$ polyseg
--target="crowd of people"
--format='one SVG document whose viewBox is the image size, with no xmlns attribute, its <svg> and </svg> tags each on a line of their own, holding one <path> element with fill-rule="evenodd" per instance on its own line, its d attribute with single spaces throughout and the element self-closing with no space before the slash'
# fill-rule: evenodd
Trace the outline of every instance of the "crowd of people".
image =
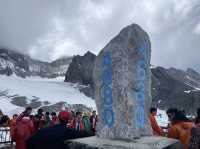
<svg viewBox="0 0 200 149">
<path fill-rule="evenodd" d="M 167 114 L 170 122 L 168 125 L 167 129 L 167 132 L 164 132 L 163 130 L 158 124 L 155 117 L 157 114 L 157 109 L 155 108 L 151 108 L 150 111 L 150 121 L 154 135 L 158 136 L 162 136 L 179 140 L 181 143 L 183 147 L 183 149 L 200 149 L 200 107 L 197 111 L 197 117 L 194 119 L 188 119 L 184 111 L 181 111 L 175 108 L 171 108 L 166 111 Z"/>
<path fill-rule="evenodd" d="M 64 141 L 68 139 L 72 139 L 77 138 L 91 136 L 96 134 L 96 125 L 98 121 L 98 117 L 96 111 L 91 112 L 93 113 L 85 112 L 85 113 L 78 111 L 77 112 L 71 111 L 70 112 L 65 110 L 58 113 L 54 112 L 50 113 L 46 112 L 42 109 L 38 109 L 37 114 L 31 115 L 32 111 L 32 107 L 27 107 L 20 115 L 14 114 L 12 119 L 10 120 L 8 116 L 4 115 L 0 110 L 0 126 L 6 127 L 10 127 L 10 132 L 12 140 L 16 142 L 16 149 L 56 149 L 54 148 L 64 149 Z M 149 118 L 153 131 L 153 135 L 157 136 L 161 136 L 170 138 L 177 139 L 182 143 L 183 149 L 200 149 L 200 107 L 197 111 L 197 117 L 192 120 L 187 118 L 185 112 L 179 110 L 175 108 L 171 108 L 166 111 L 170 122 L 166 128 L 161 128 L 158 124 L 156 118 L 157 113 L 157 109 L 152 107 L 150 110 L 150 114 Z M 164 131 L 164 129 L 168 131 Z"/>
<path fill-rule="evenodd" d="M 78 112 L 64 110 L 58 113 L 54 112 L 50 113 L 46 112 L 42 109 L 38 109 L 37 114 L 31 115 L 32 111 L 32 107 L 27 107 L 20 115 L 14 114 L 12 119 L 10 121 L 9 117 L 0 112 L 0 127 L 10 127 L 11 139 L 16 142 L 16 149 L 53 149 L 57 148 L 61 149 L 64 148 L 64 142 L 66 139 L 70 139 L 95 135 L 96 131 L 96 126 L 98 119 L 96 111 L 91 112 L 84 112 L 76 111 Z"/>
</svg>

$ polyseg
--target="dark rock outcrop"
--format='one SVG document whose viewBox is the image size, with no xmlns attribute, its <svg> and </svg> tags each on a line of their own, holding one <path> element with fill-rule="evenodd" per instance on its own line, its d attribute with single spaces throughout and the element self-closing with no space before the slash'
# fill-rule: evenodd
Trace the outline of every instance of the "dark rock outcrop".
<svg viewBox="0 0 200 149">
<path fill-rule="evenodd" d="M 78 55 L 73 57 L 72 61 L 70 64 L 65 76 L 65 82 L 80 83 L 78 84 L 85 85 L 85 87 L 80 88 L 80 91 L 84 93 L 88 96 L 93 98 L 94 96 L 93 79 L 92 73 L 94 68 L 95 58 L 96 60 L 96 55 L 88 51 L 84 56 L 80 56 Z"/>
<path fill-rule="evenodd" d="M 93 70 L 94 66 L 95 58 L 96 60 L 96 55 L 88 51 L 84 56 L 80 56 L 78 55 L 73 57 L 72 61 L 69 66 L 69 67 L 65 76 L 65 80 L 66 82 L 79 83 L 83 85 L 88 85 L 93 84 L 92 75 Z"/>
<path fill-rule="evenodd" d="M 162 109 L 166 109 L 170 107 L 174 107 L 185 110 L 188 113 L 194 114 L 199 106 L 200 104 L 200 93 L 199 84 L 200 82 L 195 78 L 199 78 L 197 77 L 200 76 L 197 72 L 194 76 L 190 74 L 188 74 L 188 71 L 179 70 L 174 68 L 167 69 L 160 67 L 158 67 L 151 70 L 152 72 L 152 93 L 153 105 L 156 106 L 160 107 Z"/>
</svg>

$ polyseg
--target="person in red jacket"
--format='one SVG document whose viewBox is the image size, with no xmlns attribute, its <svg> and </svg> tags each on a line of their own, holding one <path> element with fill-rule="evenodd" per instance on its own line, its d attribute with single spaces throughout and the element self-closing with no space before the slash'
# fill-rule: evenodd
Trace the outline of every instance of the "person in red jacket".
<svg viewBox="0 0 200 149">
<path fill-rule="evenodd" d="M 164 135 L 164 131 L 162 129 L 158 124 L 155 117 L 157 114 L 157 109 L 152 107 L 150 110 L 150 119 L 149 117 L 151 125 L 151 126 L 153 130 L 153 134 L 159 136 L 163 136 Z"/>
<path fill-rule="evenodd" d="M 34 117 L 34 121 L 33 119 L 34 125 L 36 130 L 38 130 L 45 127 L 45 121 L 44 110 L 40 108 L 37 110 L 37 113 Z"/>
<path fill-rule="evenodd" d="M 16 149 L 26 149 L 26 140 L 33 134 L 35 130 L 32 120 L 28 117 L 24 116 L 21 120 L 17 122 L 16 128 L 15 131 L 16 129 L 15 135 L 16 133 L 14 140 L 15 138 L 16 144 Z"/>
<path fill-rule="evenodd" d="M 26 111 L 24 111 L 17 117 L 16 122 L 17 123 L 22 120 L 23 117 L 27 117 L 30 116 L 31 112 L 32 114 L 32 108 L 30 107 L 28 107 L 24 110 Z"/>
<path fill-rule="evenodd" d="M 10 122 L 10 132 L 12 141 L 14 141 L 14 139 L 16 136 L 15 132 L 16 132 L 15 128 L 16 130 L 16 122 L 18 115 L 16 114 L 14 114 L 13 117 Z"/>
<path fill-rule="evenodd" d="M 71 127 L 76 130 L 80 132 L 84 131 L 84 125 L 82 121 L 82 112 L 76 112 L 76 117 L 72 122 Z"/>
<path fill-rule="evenodd" d="M 56 112 L 52 112 L 51 115 L 51 122 L 50 126 L 53 126 L 59 123 L 59 120 L 56 114 Z"/>
</svg>

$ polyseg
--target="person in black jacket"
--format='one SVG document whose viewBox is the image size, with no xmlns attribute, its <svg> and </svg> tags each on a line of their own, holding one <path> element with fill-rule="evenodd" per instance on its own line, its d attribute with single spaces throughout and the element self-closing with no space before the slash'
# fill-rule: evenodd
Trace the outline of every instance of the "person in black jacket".
<svg viewBox="0 0 200 149">
<path fill-rule="evenodd" d="M 191 132 L 191 136 L 189 149 L 200 149 L 200 107 L 197 111 L 197 116 L 195 122 L 195 126 L 196 127 L 192 128 Z"/>
<path fill-rule="evenodd" d="M 83 134 L 73 129 L 67 127 L 67 124 L 70 117 L 70 113 L 66 111 L 61 111 L 58 116 L 60 123 L 51 127 L 41 129 L 27 140 L 27 149 L 64 149 L 64 141 L 68 140 L 69 139 L 73 139 L 78 138 L 83 136 Z"/>
</svg>

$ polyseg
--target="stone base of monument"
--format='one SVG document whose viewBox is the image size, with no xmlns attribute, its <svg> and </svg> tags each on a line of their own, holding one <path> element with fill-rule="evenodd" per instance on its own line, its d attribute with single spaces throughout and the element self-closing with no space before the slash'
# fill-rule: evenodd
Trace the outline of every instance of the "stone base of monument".
<svg viewBox="0 0 200 149">
<path fill-rule="evenodd" d="M 162 137 L 156 137 L 153 136 L 149 137 L 143 137 L 134 141 L 120 140 L 101 139 L 96 137 L 92 137 L 84 138 L 79 139 L 69 140 L 65 142 L 66 146 L 66 149 L 182 149 L 182 147 L 179 141 Z"/>
</svg>

